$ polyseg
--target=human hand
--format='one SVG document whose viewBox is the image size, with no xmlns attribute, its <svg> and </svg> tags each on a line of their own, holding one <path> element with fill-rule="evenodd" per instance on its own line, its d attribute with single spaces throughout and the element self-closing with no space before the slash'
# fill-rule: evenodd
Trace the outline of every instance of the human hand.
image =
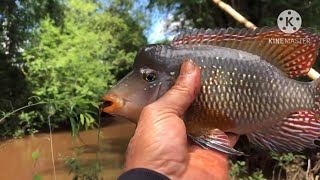
<svg viewBox="0 0 320 180">
<path fill-rule="evenodd" d="M 225 154 L 211 150 L 206 150 L 187 142 L 186 128 L 181 117 L 196 97 L 200 88 L 200 69 L 191 61 L 185 61 L 181 68 L 180 74 L 174 86 L 160 98 L 158 100 L 144 108 L 140 116 L 135 133 L 128 146 L 125 168 L 127 170 L 138 168 L 145 168 L 153 170 L 165 175 L 171 179 L 228 179 L 228 160 Z M 229 136 L 229 139 L 233 146 L 237 140 L 238 136 Z"/>
</svg>

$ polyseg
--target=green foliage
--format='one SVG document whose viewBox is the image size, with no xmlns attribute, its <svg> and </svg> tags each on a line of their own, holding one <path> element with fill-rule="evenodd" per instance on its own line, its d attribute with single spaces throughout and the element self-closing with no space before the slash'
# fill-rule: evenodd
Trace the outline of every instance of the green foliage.
<svg viewBox="0 0 320 180">
<path fill-rule="evenodd" d="M 283 168 L 287 166 L 293 161 L 298 158 L 306 159 L 306 157 L 302 155 L 296 155 L 292 153 L 283 154 L 275 153 L 271 153 L 272 160 L 273 159 L 277 161 L 278 161 L 278 166 L 279 166 Z"/>
<path fill-rule="evenodd" d="M 0 111 L 5 112 L 10 112 L 28 103 L 28 97 L 32 96 L 30 90 L 27 86 L 27 83 L 21 69 L 23 65 L 23 60 L 22 53 L 25 48 L 27 48 L 27 43 L 32 36 L 32 29 L 38 26 L 40 20 L 46 16 L 48 16 L 52 18 L 56 25 L 60 25 L 63 20 L 63 16 L 62 12 L 63 6 L 60 0 L 41 1 L 35 0 L 17 0 L 13 1 L 9 0 L 0 2 L 0 59 L 0 82 L 1 86 L 0 91 Z M 17 114 L 9 117 L 10 123 L 5 123 L 0 126 L 0 136 L 10 136 L 14 133 L 15 129 L 20 129 L 15 132 L 23 135 L 23 127 L 19 127 L 19 115 Z"/>
<path fill-rule="evenodd" d="M 73 155 L 71 156 L 61 156 L 60 158 L 62 159 L 69 170 L 69 172 L 74 174 L 74 175 L 73 179 L 77 180 L 78 179 L 84 180 L 88 179 L 97 180 L 99 179 L 99 174 L 103 169 L 101 160 L 98 159 L 98 158 L 92 161 L 88 162 L 83 162 L 79 157 L 83 151 L 83 149 L 79 148 L 81 149 L 76 149 Z"/>
<path fill-rule="evenodd" d="M 280 179 L 285 173 L 286 178 L 289 179 L 307 179 L 316 178 L 313 172 L 312 174 L 310 170 L 311 169 L 311 159 L 312 155 L 308 153 L 308 161 L 306 155 L 295 154 L 291 153 L 287 153 L 283 154 L 279 153 L 271 153 L 272 160 L 273 159 L 277 161 L 276 167 L 275 165 L 274 172 L 277 166 L 278 168 L 278 179 Z M 310 169 L 305 169 L 305 165 L 307 164 L 307 160 L 309 164 L 308 167 Z M 314 165 L 316 167 L 318 162 L 315 162 Z M 312 168 L 316 171 L 317 168 Z M 319 160 L 320 159 L 316 160 L 319 161 Z"/>
<path fill-rule="evenodd" d="M 263 174 L 261 170 L 256 170 L 258 171 L 255 171 L 252 175 L 248 177 L 248 180 L 266 180 L 266 179 Z"/>
<path fill-rule="evenodd" d="M 98 4 L 94 3 L 75 0 L 70 0 L 67 5 L 65 13 L 65 19 L 63 28 L 56 27 L 49 17 L 41 21 L 40 26 L 35 32 L 36 41 L 35 45 L 24 53 L 26 61 L 26 76 L 32 88 L 33 93 L 41 98 L 50 98 L 59 101 L 69 99 L 69 103 L 54 108 L 59 110 L 53 119 L 63 121 L 69 117 L 74 117 L 70 113 L 66 113 L 66 108 L 68 107 L 69 112 L 74 112 L 76 116 L 89 109 L 92 104 L 98 101 L 109 86 L 116 82 L 116 75 L 125 71 L 127 72 L 134 58 L 135 52 L 127 52 L 121 49 L 123 34 L 129 34 L 130 29 L 126 24 L 125 20 L 106 12 L 100 12 Z M 121 63 L 122 68 L 117 68 Z M 92 115 L 84 113 L 88 117 Z"/>
<path fill-rule="evenodd" d="M 33 151 L 31 157 L 32 157 L 32 161 L 37 161 L 39 159 L 40 153 L 37 151 Z"/>
<path fill-rule="evenodd" d="M 85 127 L 86 131 L 89 127 L 92 127 L 95 122 L 95 120 L 90 114 L 86 113 L 84 114 L 80 114 L 80 124 Z"/>
<path fill-rule="evenodd" d="M 38 126 L 38 124 L 34 122 L 34 118 L 38 116 L 39 115 L 42 117 L 40 113 L 39 112 L 31 111 L 27 112 L 29 113 L 25 113 L 25 109 L 35 106 L 45 104 L 45 102 L 40 102 L 34 103 L 30 100 L 27 105 L 19 108 L 7 113 L 2 111 L 3 112 L 0 111 L 2 115 L 2 117 L 0 120 L 0 124 L 3 124 L 2 129 L 0 129 L 2 131 L 1 136 L 7 136 L 7 134 L 11 135 L 11 133 L 13 133 L 13 137 L 19 138 L 23 136 L 26 132 L 33 133 L 37 132 L 38 131 L 34 128 Z M 19 118 L 19 121 L 10 122 L 10 118 L 15 117 Z M 30 97 L 29 100 L 33 99 L 35 97 Z"/>
<path fill-rule="evenodd" d="M 229 175 L 232 177 L 239 177 L 241 174 L 246 173 L 245 166 L 245 161 L 238 161 L 234 163 L 230 162 L 231 166 L 229 171 Z"/>
<path fill-rule="evenodd" d="M 237 161 L 234 163 L 233 163 L 230 161 L 231 166 L 230 167 L 229 174 L 231 178 L 231 179 L 244 180 L 264 180 L 266 179 L 263 175 L 262 171 L 258 169 L 250 175 L 247 170 L 246 166 L 246 162 L 244 161 Z"/>
<path fill-rule="evenodd" d="M 33 180 L 42 180 L 42 176 L 36 175 L 34 177 L 33 175 Z"/>
<path fill-rule="evenodd" d="M 5 136 L 13 134 L 18 137 L 31 133 L 37 132 L 40 129 L 47 129 L 47 116 L 51 116 L 52 126 L 57 128 L 61 125 L 71 124 L 74 134 L 82 128 L 86 129 L 91 128 L 96 124 L 94 119 L 96 119 L 98 110 L 98 103 L 106 90 L 129 71 L 135 55 L 138 49 L 146 44 L 146 39 L 143 35 L 143 27 L 139 25 L 138 20 L 145 18 L 137 13 L 133 14 L 140 19 L 135 19 L 127 12 L 118 12 L 113 9 L 118 6 L 115 0 L 113 4 L 106 5 L 97 1 L 67 0 L 62 2 L 60 9 L 62 13 L 55 13 L 44 16 L 37 15 L 37 19 L 33 19 L 38 24 L 30 23 L 28 40 L 24 42 L 24 49 L 21 58 L 24 65 L 20 66 L 23 73 L 22 79 L 24 80 L 23 88 L 29 90 L 20 99 L 26 98 L 20 103 L 20 107 L 30 102 L 35 103 L 42 101 L 48 104 L 25 108 L 21 111 L 8 117 L 4 125 L 0 130 L 0 135 Z M 16 105 L 1 109 L 3 115 L 7 114 L 15 109 L 19 108 Z M 26 96 L 35 96 L 39 99 L 33 99 L 28 101 Z M 22 8 L 32 6 L 24 1 Z M 41 5 L 32 1 L 29 3 L 35 3 L 33 7 L 37 7 Z M 124 5 L 122 6 L 128 10 L 132 7 Z"/>
</svg>

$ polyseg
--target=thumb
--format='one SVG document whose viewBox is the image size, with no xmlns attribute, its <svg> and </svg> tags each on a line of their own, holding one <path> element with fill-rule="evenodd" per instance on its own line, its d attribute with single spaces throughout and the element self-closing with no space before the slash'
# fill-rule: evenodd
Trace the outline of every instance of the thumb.
<svg viewBox="0 0 320 180">
<path fill-rule="evenodd" d="M 160 98 L 155 102 L 156 106 L 160 109 L 168 111 L 177 115 L 181 117 L 196 97 L 199 91 L 200 87 L 200 70 L 198 66 L 192 61 L 190 60 L 186 60 L 182 65 L 180 70 L 180 74 L 179 75 L 174 86 L 169 90 Z"/>
</svg>

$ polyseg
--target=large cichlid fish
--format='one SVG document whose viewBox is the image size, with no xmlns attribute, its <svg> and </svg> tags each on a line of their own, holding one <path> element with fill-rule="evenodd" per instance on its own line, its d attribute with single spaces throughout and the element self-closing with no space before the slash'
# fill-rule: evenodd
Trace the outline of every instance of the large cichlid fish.
<svg viewBox="0 0 320 180">
<path fill-rule="evenodd" d="M 173 86 L 179 74 L 180 67 L 184 60 L 189 59 L 193 60 L 201 69 L 201 89 L 199 94 L 184 116 L 184 120 L 189 137 L 202 147 L 213 149 L 229 154 L 240 155 L 244 154 L 229 146 L 228 138 L 225 132 L 247 135 L 249 141 L 264 148 L 277 152 L 300 151 L 306 148 L 315 148 L 320 146 L 320 79 L 310 82 L 300 82 L 293 78 L 305 76 L 315 62 L 319 47 L 319 35 L 310 33 L 303 28 L 292 34 L 285 34 L 277 28 L 264 27 L 255 30 L 245 29 L 239 29 L 199 30 L 195 29 L 177 36 L 170 45 L 149 45 L 141 49 L 135 59 L 132 71 L 125 77 L 104 96 L 103 111 L 111 115 L 124 117 L 136 123 L 143 107 L 155 101 Z"/>
</svg>

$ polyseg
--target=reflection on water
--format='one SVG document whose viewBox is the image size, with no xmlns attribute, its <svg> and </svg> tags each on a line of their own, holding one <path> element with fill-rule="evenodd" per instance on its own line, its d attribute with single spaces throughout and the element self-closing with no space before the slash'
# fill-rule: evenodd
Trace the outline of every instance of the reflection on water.
<svg viewBox="0 0 320 180">
<path fill-rule="evenodd" d="M 71 143 L 71 132 L 61 132 L 53 134 L 53 144 L 55 164 L 57 179 L 72 179 L 76 175 L 73 173 L 78 173 L 78 177 L 88 175 L 96 175 L 99 171 L 99 177 L 105 179 L 115 179 L 121 172 L 123 164 L 126 147 L 134 131 L 134 125 L 124 120 L 117 120 L 111 124 L 100 129 L 100 143 L 98 143 L 98 130 L 92 130 L 80 133 L 74 144 Z M 49 134 L 39 134 L 21 139 L 5 141 L 0 144 L 0 157 L 1 161 L 0 166 L 0 179 L 32 179 L 33 176 L 38 175 L 42 177 L 42 179 L 53 179 L 53 168 L 51 156 L 50 141 Z M 31 157 L 33 152 L 38 152 L 40 156 L 36 159 Z M 70 175 L 70 170 L 73 172 Z"/>
</svg>

